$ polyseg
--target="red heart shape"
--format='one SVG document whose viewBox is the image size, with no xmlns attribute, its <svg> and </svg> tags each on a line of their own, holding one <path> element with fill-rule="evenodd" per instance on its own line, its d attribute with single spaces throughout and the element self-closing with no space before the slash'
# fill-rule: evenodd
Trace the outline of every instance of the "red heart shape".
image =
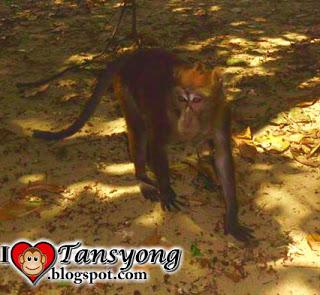
<svg viewBox="0 0 320 295">
<path fill-rule="evenodd" d="M 44 274 L 48 272 L 51 267 L 55 264 L 57 256 L 56 251 L 52 244 L 45 242 L 39 242 L 33 246 L 27 242 L 22 241 L 17 243 L 12 247 L 11 254 L 11 260 L 17 269 L 34 285 L 36 285 Z M 35 264 L 38 268 L 33 268 Z M 33 267 L 27 268 L 32 265 Z"/>
</svg>

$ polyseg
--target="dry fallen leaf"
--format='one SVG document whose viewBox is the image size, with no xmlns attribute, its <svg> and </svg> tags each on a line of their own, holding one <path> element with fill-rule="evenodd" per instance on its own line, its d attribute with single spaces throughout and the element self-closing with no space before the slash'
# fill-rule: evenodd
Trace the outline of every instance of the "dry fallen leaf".
<svg viewBox="0 0 320 295">
<path fill-rule="evenodd" d="M 320 148 L 320 141 L 310 152 L 307 156 L 307 158 L 311 158 L 315 153 L 317 153 Z"/>
<path fill-rule="evenodd" d="M 29 214 L 38 210 L 39 210 L 40 206 L 38 206 L 42 203 L 37 203 L 25 201 L 11 201 L 0 207 L 0 221 L 5 221 L 17 219 L 23 217 L 24 217 Z"/>
<path fill-rule="evenodd" d="M 200 17 L 205 16 L 207 15 L 207 12 L 203 9 L 202 8 L 198 9 L 197 11 L 195 11 L 194 15 L 197 16 L 202 16 Z"/>
<path fill-rule="evenodd" d="M 288 136 L 288 140 L 292 143 L 301 143 L 302 139 L 303 141 L 304 135 L 300 133 L 295 133 L 293 134 L 292 134 Z"/>
<path fill-rule="evenodd" d="M 58 86 L 61 87 L 71 88 L 77 84 L 77 82 L 73 80 L 69 79 L 66 79 L 58 81 Z"/>
<path fill-rule="evenodd" d="M 310 137 L 303 137 L 300 142 L 300 143 L 304 145 L 313 146 L 315 142 L 314 138 Z"/>
<path fill-rule="evenodd" d="M 273 152 L 280 153 L 285 151 L 290 147 L 290 143 L 284 136 L 280 136 L 271 134 L 263 134 L 265 135 L 258 136 L 254 138 L 254 142 L 266 150 Z"/>
<path fill-rule="evenodd" d="M 295 107 L 291 109 L 288 115 L 291 120 L 296 123 L 309 123 L 311 120 L 310 116 L 305 113 L 303 109 L 298 107 Z"/>
<path fill-rule="evenodd" d="M 43 93 L 48 90 L 49 86 L 49 84 L 45 84 L 41 86 L 36 88 L 30 89 L 28 89 L 24 91 L 24 97 L 27 98 L 35 97 L 36 96 Z"/>
<path fill-rule="evenodd" d="M 248 126 L 244 131 L 236 136 L 236 138 L 241 139 L 246 139 L 250 140 L 252 139 L 252 135 L 251 128 Z"/>
<path fill-rule="evenodd" d="M 249 159 L 254 160 L 258 156 L 258 152 L 254 144 L 248 141 L 242 141 L 238 146 L 241 157 L 246 158 L 244 159 Z"/>
<path fill-rule="evenodd" d="M 69 94 L 65 94 L 61 99 L 62 102 L 73 102 L 78 100 L 79 96 L 79 94 L 75 93 L 67 93 Z"/>
<path fill-rule="evenodd" d="M 307 241 L 311 249 L 315 251 L 319 251 L 320 249 L 320 234 L 316 233 L 312 233 L 314 234 L 308 234 L 307 237 Z"/>
<path fill-rule="evenodd" d="M 286 125 L 290 124 L 289 123 L 287 119 L 287 116 L 282 112 L 278 114 L 277 113 L 276 117 L 275 117 L 269 122 L 273 125 L 281 126 Z"/>
<path fill-rule="evenodd" d="M 25 196 L 32 193 L 47 192 L 58 194 L 60 194 L 65 190 L 62 187 L 57 185 L 45 183 L 38 181 L 30 183 L 29 183 L 27 187 L 25 187 L 20 190 L 20 194 L 21 196 Z"/>
<path fill-rule="evenodd" d="M 294 159 L 298 162 L 304 165 L 312 167 L 319 167 L 320 165 L 320 161 L 319 159 L 305 158 L 305 156 L 299 155 L 300 154 L 293 149 L 290 149 L 290 151 L 292 155 L 293 159 Z"/>
<path fill-rule="evenodd" d="M 43 207 L 44 202 L 36 194 L 43 192 L 48 192 L 58 194 L 60 194 L 65 190 L 61 187 L 53 184 L 41 183 L 40 181 L 36 181 L 31 183 L 19 191 L 20 198 L 19 200 L 11 201 L 3 205 L 0 209 L 0 221 L 17 219 L 25 216 L 35 211 L 41 210 L 39 209 Z M 28 196 L 28 198 L 24 197 Z"/>
<path fill-rule="evenodd" d="M 242 158 L 254 160 L 258 156 L 258 152 L 254 143 L 252 140 L 252 133 L 250 127 L 247 127 L 244 132 L 234 137 L 233 138 L 236 145 L 239 149 L 240 154 Z"/>
<path fill-rule="evenodd" d="M 306 107 L 307 107 L 311 106 L 317 102 L 319 98 L 313 98 L 312 100 L 304 101 L 301 102 L 296 105 L 298 107 L 303 107 L 301 108 Z"/>
<path fill-rule="evenodd" d="M 195 157 L 189 157 L 182 162 L 188 165 L 199 173 L 203 175 L 208 178 L 216 184 L 220 184 L 217 176 L 214 170 L 212 161 L 212 157 L 208 156 L 203 156 L 205 157 L 201 157 L 198 159 Z"/>
</svg>

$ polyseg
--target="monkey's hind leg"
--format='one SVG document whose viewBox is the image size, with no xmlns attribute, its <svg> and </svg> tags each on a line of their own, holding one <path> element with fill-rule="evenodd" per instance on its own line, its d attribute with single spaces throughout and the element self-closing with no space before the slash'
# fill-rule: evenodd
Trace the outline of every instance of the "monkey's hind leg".
<svg viewBox="0 0 320 295">
<path fill-rule="evenodd" d="M 130 128 L 128 123 L 128 127 L 129 149 L 131 158 L 134 164 L 136 177 L 139 181 L 140 190 L 144 198 L 148 199 L 152 201 L 159 201 L 160 196 L 159 195 L 159 191 L 157 187 L 157 183 L 148 177 L 146 173 L 146 164 L 147 160 L 146 147 L 146 138 L 144 132 L 138 132 L 134 128 Z"/>
<path fill-rule="evenodd" d="M 128 133 L 129 152 L 131 160 L 134 164 L 135 170 L 135 175 L 139 182 L 140 190 L 144 198 L 148 199 L 152 201 L 159 201 L 160 197 L 156 182 L 149 178 L 146 173 L 147 151 L 147 139 L 144 125 L 143 120 L 139 114 L 139 112 L 132 96 L 127 89 L 122 88 L 124 87 L 115 87 L 115 94 L 120 100 L 122 111 L 124 115 L 126 121 Z"/>
</svg>

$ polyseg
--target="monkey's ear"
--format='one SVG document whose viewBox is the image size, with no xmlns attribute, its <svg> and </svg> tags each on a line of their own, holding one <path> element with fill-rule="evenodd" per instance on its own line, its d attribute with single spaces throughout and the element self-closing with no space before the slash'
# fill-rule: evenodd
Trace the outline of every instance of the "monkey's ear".
<svg viewBox="0 0 320 295">
<path fill-rule="evenodd" d="M 46 255 L 42 254 L 41 256 L 41 260 L 42 264 L 45 264 L 46 262 Z"/>
<path fill-rule="evenodd" d="M 22 253 L 19 257 L 19 261 L 21 265 L 22 264 L 24 263 L 24 257 Z"/>
<path fill-rule="evenodd" d="M 223 94 L 223 71 L 221 68 L 217 67 L 218 68 L 214 68 L 211 73 L 211 84 L 214 95 L 215 94 L 219 96 Z"/>
<path fill-rule="evenodd" d="M 211 73 L 211 79 L 212 85 L 220 85 L 218 84 L 222 85 L 223 83 L 223 70 L 221 68 L 217 67 L 213 69 Z"/>
</svg>

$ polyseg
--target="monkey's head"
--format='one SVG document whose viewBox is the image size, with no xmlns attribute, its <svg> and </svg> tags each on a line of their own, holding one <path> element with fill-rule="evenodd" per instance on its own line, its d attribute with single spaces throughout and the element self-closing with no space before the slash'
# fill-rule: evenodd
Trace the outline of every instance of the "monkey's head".
<svg viewBox="0 0 320 295">
<path fill-rule="evenodd" d="M 41 252 L 38 248 L 31 247 L 27 249 L 19 256 L 19 261 L 21 265 L 22 269 L 24 273 L 30 276 L 35 275 L 37 275 L 42 272 L 44 265 L 46 261 L 46 256 L 43 254 Z"/>
<path fill-rule="evenodd" d="M 203 131 L 202 129 L 208 125 L 208 121 L 213 115 L 216 108 L 215 106 L 224 99 L 222 74 L 220 69 L 207 70 L 202 64 L 198 63 L 193 66 L 193 67 L 181 69 L 178 75 L 178 79 L 174 90 L 173 101 L 174 107 L 178 117 L 178 124 L 177 128 L 180 134 L 185 137 L 191 138 Z"/>
</svg>

